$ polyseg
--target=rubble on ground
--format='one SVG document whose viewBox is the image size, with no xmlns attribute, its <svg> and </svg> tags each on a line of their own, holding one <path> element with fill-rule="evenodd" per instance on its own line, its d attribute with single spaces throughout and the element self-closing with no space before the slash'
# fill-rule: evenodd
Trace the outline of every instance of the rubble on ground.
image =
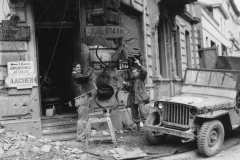
<svg viewBox="0 0 240 160">
<path fill-rule="evenodd" d="M 52 142 L 48 139 L 43 137 L 39 138 L 37 138 L 34 136 L 26 133 L 22 133 L 14 131 L 9 131 L 7 132 L 2 132 L 0 135 L 0 158 L 8 160 L 13 159 L 17 160 L 24 159 L 40 159 L 38 160 L 45 159 L 62 160 L 66 159 L 70 160 L 79 159 L 88 159 L 93 156 L 77 148 L 71 148 L 64 145 L 67 142 Z"/>
<path fill-rule="evenodd" d="M 106 143 L 106 145 L 110 145 L 106 151 L 102 150 L 99 153 L 95 152 L 98 142 L 91 142 L 92 145 L 88 148 L 84 148 L 84 142 L 74 142 L 78 144 L 83 143 L 80 147 L 76 147 L 79 145 L 73 145 L 67 141 L 55 142 L 51 142 L 51 140 L 47 138 L 43 137 L 38 138 L 32 135 L 15 131 L 4 131 L 4 129 L 1 129 L 0 136 L 0 159 L 9 160 L 15 159 L 16 160 L 27 160 L 31 159 L 42 160 L 48 159 L 55 160 L 74 160 L 78 159 L 85 160 L 109 159 L 121 159 L 127 156 L 132 156 L 137 157 L 136 153 L 140 154 L 134 150 L 134 152 L 130 153 L 130 150 L 123 155 L 120 154 L 119 150 L 123 151 L 123 147 L 120 147 L 113 149 L 112 143 Z M 91 129 L 91 136 L 105 136 L 110 134 L 108 130 L 97 130 Z M 120 135 L 117 138 L 118 142 L 124 141 L 123 134 L 132 131 L 126 130 L 120 130 L 115 132 Z"/>
</svg>

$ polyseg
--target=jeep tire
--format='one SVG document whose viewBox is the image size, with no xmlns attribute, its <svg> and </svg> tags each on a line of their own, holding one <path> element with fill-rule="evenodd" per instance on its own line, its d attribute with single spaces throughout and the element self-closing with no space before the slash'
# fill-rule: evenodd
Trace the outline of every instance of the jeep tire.
<svg viewBox="0 0 240 160">
<path fill-rule="evenodd" d="M 145 137 L 147 142 L 153 145 L 155 145 L 160 144 L 164 142 L 167 136 L 166 134 L 155 135 L 156 133 L 156 132 L 149 130 L 144 130 Z M 146 124 L 153 125 L 158 125 L 159 123 L 159 113 L 157 112 L 153 112 L 149 114 L 145 122 Z"/>
<path fill-rule="evenodd" d="M 208 157 L 212 156 L 216 154 L 220 151 L 222 144 L 224 140 L 224 128 L 221 122 L 217 120 L 212 120 L 214 121 L 210 121 L 203 123 L 199 132 L 197 140 L 198 149 L 201 154 Z"/>
</svg>

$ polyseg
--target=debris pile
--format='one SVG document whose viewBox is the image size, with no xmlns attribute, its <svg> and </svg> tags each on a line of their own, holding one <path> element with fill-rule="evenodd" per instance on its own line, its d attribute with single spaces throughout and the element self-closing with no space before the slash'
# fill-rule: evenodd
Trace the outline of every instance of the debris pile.
<svg viewBox="0 0 240 160">
<path fill-rule="evenodd" d="M 14 131 L 3 133 L 0 134 L 0 159 L 2 158 L 8 160 L 13 159 L 17 160 L 24 159 L 47 159 L 60 160 L 67 159 L 71 160 L 76 159 L 89 159 L 93 156 L 77 148 L 71 148 L 64 145 L 67 142 L 52 142 L 48 139 L 43 137 L 41 138 L 37 138 L 29 134 L 25 133 L 21 133 Z"/>
</svg>

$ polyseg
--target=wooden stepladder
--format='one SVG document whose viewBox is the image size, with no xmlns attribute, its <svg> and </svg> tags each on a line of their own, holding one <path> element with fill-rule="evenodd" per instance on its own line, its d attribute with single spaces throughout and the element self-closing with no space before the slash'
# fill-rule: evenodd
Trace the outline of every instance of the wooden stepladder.
<svg viewBox="0 0 240 160">
<path fill-rule="evenodd" d="M 112 122 L 110 117 L 110 113 L 108 113 L 104 114 L 104 117 L 100 118 L 94 118 L 96 117 L 90 118 L 89 119 L 87 123 L 86 130 L 86 137 L 85 146 L 87 149 L 89 145 L 89 141 L 100 140 L 112 140 L 114 146 L 115 148 L 117 144 L 116 140 L 116 136 L 113 128 Z M 110 135 L 103 135 L 99 136 L 97 135 L 91 136 L 91 125 L 95 123 L 102 123 L 104 122 L 108 124 L 109 132 L 110 130 Z"/>
</svg>

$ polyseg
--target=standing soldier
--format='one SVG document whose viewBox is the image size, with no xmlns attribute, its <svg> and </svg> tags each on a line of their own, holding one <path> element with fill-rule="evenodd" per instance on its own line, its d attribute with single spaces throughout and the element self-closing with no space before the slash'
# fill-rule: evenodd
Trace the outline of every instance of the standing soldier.
<svg viewBox="0 0 240 160">
<path fill-rule="evenodd" d="M 146 91 L 144 82 L 146 78 L 147 74 L 147 70 L 142 66 L 138 60 L 136 60 L 135 63 L 137 63 L 139 65 L 140 69 L 136 68 L 135 67 L 131 68 L 131 73 L 132 71 L 133 78 L 131 78 L 129 82 L 123 82 L 124 86 L 125 84 L 124 88 L 129 91 L 128 102 L 127 106 L 131 107 L 132 118 L 133 122 L 135 122 L 137 126 L 138 131 L 141 131 L 140 125 L 140 121 L 144 123 L 147 117 L 148 113 L 145 107 L 145 104 L 149 102 L 150 98 Z"/>
<path fill-rule="evenodd" d="M 90 107 L 90 102 L 89 102 L 91 95 L 91 91 L 95 90 L 95 88 L 94 86 L 89 80 L 92 74 L 94 69 L 89 67 L 89 68 L 86 74 L 82 74 L 81 71 L 81 67 L 80 63 L 76 62 L 73 65 L 73 70 L 71 78 L 71 85 L 75 101 L 75 105 L 78 109 L 78 113 L 77 132 L 77 140 L 80 141 L 85 138 L 86 123 L 87 123 L 89 117 Z"/>
</svg>

